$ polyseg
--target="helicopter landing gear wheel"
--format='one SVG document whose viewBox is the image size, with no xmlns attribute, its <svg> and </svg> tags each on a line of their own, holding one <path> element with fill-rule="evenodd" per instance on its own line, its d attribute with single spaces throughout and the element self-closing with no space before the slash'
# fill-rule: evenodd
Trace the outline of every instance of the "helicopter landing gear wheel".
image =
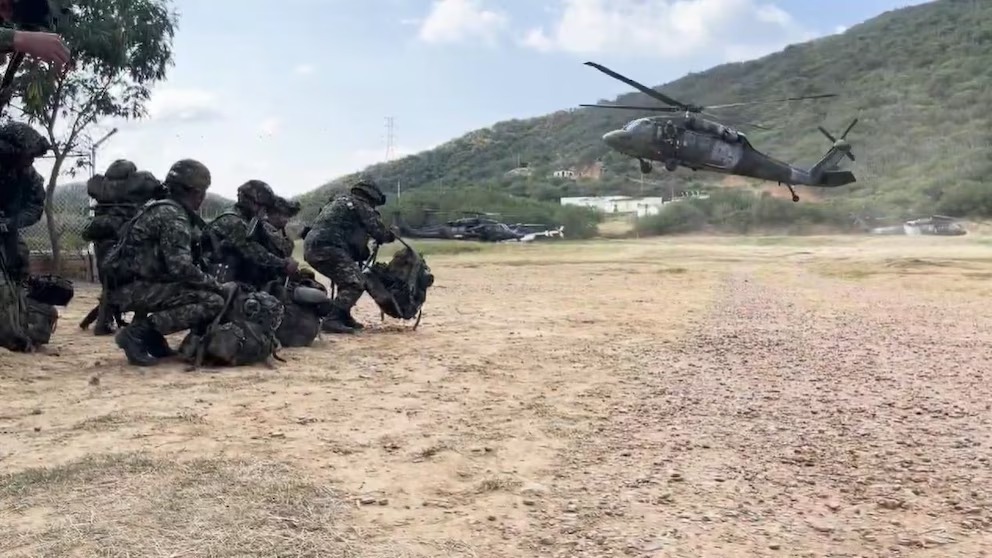
<svg viewBox="0 0 992 558">
<path fill-rule="evenodd" d="M 652 170 L 652 165 L 650 162 L 640 159 L 639 161 L 640 169 L 641 174 L 649 174 Z"/>
<path fill-rule="evenodd" d="M 665 169 L 670 172 L 674 172 L 678 167 L 678 163 L 672 160 L 670 160 L 665 162 Z"/>
<path fill-rule="evenodd" d="M 795 202 L 799 202 L 800 200 L 799 196 L 798 196 L 793 187 L 791 184 L 786 184 L 786 185 L 790 192 L 792 196 L 792 201 Z"/>
</svg>

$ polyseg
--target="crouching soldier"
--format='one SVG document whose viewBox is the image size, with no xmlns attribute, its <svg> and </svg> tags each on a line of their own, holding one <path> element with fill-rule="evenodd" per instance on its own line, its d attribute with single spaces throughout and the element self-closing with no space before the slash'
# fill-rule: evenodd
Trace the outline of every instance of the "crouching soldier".
<svg viewBox="0 0 992 558">
<path fill-rule="evenodd" d="M 202 330 L 224 310 L 226 291 L 215 279 L 207 275 L 193 256 L 194 225 L 202 229 L 202 221 L 197 213 L 211 182 L 210 172 L 202 163 L 188 158 L 174 163 L 163 182 L 167 192 L 166 198 L 149 202 L 121 231 L 120 239 L 106 256 L 102 271 L 107 281 L 108 301 L 123 312 L 135 312 L 134 322 L 118 331 L 115 340 L 132 365 L 148 366 L 156 364 L 159 359 L 175 355 L 164 336 L 186 330 Z"/>
<path fill-rule="evenodd" d="M 275 207 L 276 196 L 269 185 L 259 180 L 250 180 L 237 189 L 237 201 L 233 210 L 223 213 L 211 221 L 202 237 L 204 255 L 210 263 L 214 275 L 221 281 L 235 281 L 245 290 L 261 290 L 270 278 L 295 274 L 299 263 L 290 254 L 282 255 L 273 250 L 266 235 L 265 218 Z"/>
<path fill-rule="evenodd" d="M 365 291 L 365 283 L 360 264 L 369 257 L 368 243 L 370 239 L 382 244 L 393 242 L 396 237 L 383 223 L 376 207 L 385 205 L 386 197 L 372 180 L 364 179 L 357 182 L 348 193 L 337 196 L 322 208 L 318 216 L 306 234 L 304 242 L 304 260 L 318 272 L 329 278 L 338 289 L 330 312 L 323 320 L 322 330 L 331 333 L 353 333 L 364 327 L 352 317 L 351 310 Z"/>
</svg>

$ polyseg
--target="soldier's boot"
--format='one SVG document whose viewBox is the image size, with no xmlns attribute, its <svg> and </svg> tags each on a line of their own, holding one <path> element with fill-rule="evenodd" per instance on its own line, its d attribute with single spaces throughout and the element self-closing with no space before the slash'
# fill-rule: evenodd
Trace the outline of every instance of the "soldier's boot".
<svg viewBox="0 0 992 558">
<path fill-rule="evenodd" d="M 147 346 L 147 341 L 150 335 L 151 325 L 145 321 L 139 321 L 121 329 L 117 333 L 115 337 L 116 344 L 124 351 L 129 364 L 139 366 L 152 366 L 156 364 L 158 359 L 151 355 Z"/>
<path fill-rule="evenodd" d="M 357 331 L 361 331 L 365 328 L 364 324 L 357 321 L 352 315 L 350 310 L 343 313 L 343 323 L 347 326 Z"/>
<path fill-rule="evenodd" d="M 326 333 L 349 334 L 356 333 L 356 330 L 347 324 L 346 312 L 338 308 L 334 308 L 328 315 L 323 318 L 321 325 L 321 331 Z"/>
<path fill-rule="evenodd" d="M 153 357 L 160 359 L 171 358 L 179 353 L 170 347 L 164 335 L 153 329 L 149 328 L 147 336 L 145 340 L 145 345 L 149 354 Z"/>
</svg>

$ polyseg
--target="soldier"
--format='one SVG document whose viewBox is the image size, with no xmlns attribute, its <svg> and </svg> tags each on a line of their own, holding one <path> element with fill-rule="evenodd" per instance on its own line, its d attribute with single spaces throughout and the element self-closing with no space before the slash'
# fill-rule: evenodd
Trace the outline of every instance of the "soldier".
<svg viewBox="0 0 992 558">
<path fill-rule="evenodd" d="M 225 307 L 225 288 L 201 269 L 193 254 L 193 225 L 202 228 L 204 224 L 196 212 L 204 200 L 211 181 L 210 171 L 201 163 L 188 158 L 174 163 L 163 182 L 168 193 L 166 198 L 149 202 L 121 233 L 121 238 L 106 256 L 103 272 L 106 276 L 110 302 L 124 312 L 133 311 L 136 317 L 131 324 L 119 330 L 115 339 L 131 364 L 145 366 L 155 365 L 159 359 L 174 355 L 164 336 L 186 330 L 202 331 Z"/>
<path fill-rule="evenodd" d="M 27 245 L 20 236 L 19 230 L 30 226 L 39 221 L 43 212 L 46 195 L 42 176 L 33 167 L 34 159 L 43 155 L 51 148 L 49 142 L 31 126 L 17 122 L 8 122 L 0 127 L 0 254 L 7 272 L 13 281 L 20 282 L 26 279 L 29 265 Z"/>
<path fill-rule="evenodd" d="M 298 262 L 289 255 L 278 254 L 269 245 L 265 223 L 267 215 L 275 207 L 276 197 L 269 185 L 259 180 L 251 180 L 239 187 L 234 210 L 221 214 L 208 225 L 204 240 L 205 255 L 222 271 L 218 278 L 223 281 L 235 281 L 251 290 L 260 290 L 271 278 L 295 274 L 298 269 Z"/>
<path fill-rule="evenodd" d="M 364 292 L 365 284 L 359 264 L 369 257 L 368 243 L 370 238 L 381 244 L 393 242 L 396 237 L 383 223 L 376 207 L 385 204 L 385 195 L 371 179 L 361 179 L 350 189 L 350 193 L 337 196 L 324 206 L 305 237 L 304 246 L 304 258 L 315 270 L 329 278 L 337 286 L 338 292 L 334 299 L 332 312 L 323 319 L 322 330 L 331 333 L 352 333 L 365 327 L 354 319 L 350 311 Z"/>
<path fill-rule="evenodd" d="M 266 226 L 266 230 L 269 234 L 277 253 L 285 257 L 291 257 L 295 249 L 295 243 L 288 235 L 285 229 L 289 221 L 299 213 L 301 209 L 301 204 L 296 201 L 290 200 L 277 196 L 273 210 L 269 212 Z"/>
</svg>

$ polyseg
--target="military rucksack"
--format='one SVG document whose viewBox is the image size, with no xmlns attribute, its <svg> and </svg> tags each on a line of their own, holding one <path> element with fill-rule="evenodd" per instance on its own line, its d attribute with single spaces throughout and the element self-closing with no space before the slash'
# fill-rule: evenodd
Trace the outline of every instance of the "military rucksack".
<svg viewBox="0 0 992 558">
<path fill-rule="evenodd" d="M 29 307 L 27 298 L 24 291 L 17 282 L 13 281 L 7 273 L 0 273 L 0 346 L 6 348 L 11 351 L 22 352 L 30 351 L 35 344 L 29 331 L 28 326 Z"/>
<path fill-rule="evenodd" d="M 331 302 L 327 295 L 327 289 L 317 281 L 309 278 L 285 285 L 278 281 L 270 282 L 265 289 L 284 304 L 284 316 L 282 322 L 275 332 L 281 347 L 299 347 L 310 346 L 319 334 L 321 321 L 331 310 Z"/>
<path fill-rule="evenodd" d="M 434 284 L 434 277 L 424 258 L 410 247 L 406 246 L 395 254 L 388 264 L 376 263 L 363 270 L 366 280 L 366 290 L 375 301 L 383 313 L 397 319 L 411 320 L 419 317 L 428 289 Z"/>
<path fill-rule="evenodd" d="M 202 351 L 203 364 L 218 366 L 238 366 L 265 362 L 271 356 L 275 356 L 279 346 L 275 333 L 283 321 L 284 309 L 282 303 L 272 295 L 262 292 L 239 292 L 234 297 L 218 325 L 212 326 L 203 334 L 191 331 L 183 340 L 179 349 L 180 356 L 188 363 L 197 364 L 198 352 Z"/>
</svg>

